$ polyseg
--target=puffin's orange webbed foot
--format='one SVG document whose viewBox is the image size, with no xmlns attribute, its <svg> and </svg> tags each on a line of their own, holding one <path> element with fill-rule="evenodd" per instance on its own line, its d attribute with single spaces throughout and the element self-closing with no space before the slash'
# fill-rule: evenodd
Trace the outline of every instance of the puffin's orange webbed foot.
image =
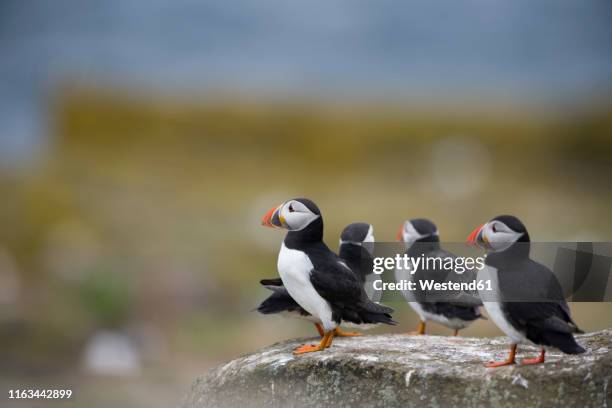
<svg viewBox="0 0 612 408">
<path fill-rule="evenodd" d="M 490 362 L 485 364 L 485 367 L 490 368 L 494 368 L 498 367 L 511 365 L 515 364 L 515 360 L 517 345 L 515 344 L 514 343 L 511 347 L 509 355 L 507 360 L 499 362 Z"/>
<path fill-rule="evenodd" d="M 319 345 L 304 345 L 297 348 L 293 351 L 293 354 L 296 355 L 313 352 L 321 351 L 330 346 L 332 342 L 334 335 L 334 331 L 332 330 L 326 333 L 325 333 Z"/>
<path fill-rule="evenodd" d="M 534 365 L 544 363 L 544 360 L 543 360 L 538 357 L 537 358 L 525 359 L 521 360 L 521 365 Z"/>
<path fill-rule="evenodd" d="M 303 354 L 306 353 L 320 351 L 324 349 L 319 345 L 302 345 L 294 350 L 293 353 L 295 355 Z"/>
<path fill-rule="evenodd" d="M 528 359 L 524 359 L 521 361 L 521 365 L 533 365 L 537 364 L 544 363 L 545 359 L 545 351 L 546 350 L 542 349 L 539 356 L 535 358 Z"/>
<path fill-rule="evenodd" d="M 357 332 L 346 332 L 339 328 L 336 328 L 334 331 L 334 335 L 340 337 L 352 337 L 361 336 L 364 334 Z"/>
<path fill-rule="evenodd" d="M 490 368 L 494 368 L 504 366 L 511 365 L 515 364 L 515 361 L 505 360 L 506 361 L 496 362 L 490 362 L 485 364 L 485 367 Z"/>
</svg>

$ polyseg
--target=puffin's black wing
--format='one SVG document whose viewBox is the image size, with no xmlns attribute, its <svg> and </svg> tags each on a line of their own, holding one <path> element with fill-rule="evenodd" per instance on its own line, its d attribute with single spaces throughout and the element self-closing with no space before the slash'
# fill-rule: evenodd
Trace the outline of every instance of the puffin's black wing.
<svg viewBox="0 0 612 408">
<path fill-rule="evenodd" d="M 537 344 L 556 347 L 562 351 L 569 354 L 577 354 L 586 351 L 580 346 L 576 342 L 572 334 L 581 332 L 571 321 L 564 310 L 566 305 L 550 302 L 507 302 L 502 305 L 507 318 L 514 327 L 521 329 L 527 338 Z"/>
<path fill-rule="evenodd" d="M 310 280 L 315 290 L 331 305 L 334 321 L 339 322 L 343 320 L 355 323 L 377 323 L 396 324 L 390 316 L 394 309 L 374 303 L 367 296 L 360 282 L 351 269 L 329 250 L 329 254 L 321 254 L 310 259 L 315 259 L 314 268 L 310 275 Z"/>
<path fill-rule="evenodd" d="M 576 325 L 571 317 L 569 308 L 566 302 L 562 297 L 562 291 L 553 273 L 546 267 L 532 260 L 527 260 L 511 271 L 499 271 L 500 287 L 503 297 L 507 296 L 503 288 L 516 287 L 517 282 L 531 282 L 523 290 L 529 297 L 534 299 L 538 296 L 549 301 L 535 302 L 503 302 L 503 309 L 510 323 L 517 328 L 524 332 L 527 338 L 537 344 L 556 347 L 565 353 L 572 354 L 580 353 L 585 351 L 574 339 L 573 334 L 582 332 Z"/>
<path fill-rule="evenodd" d="M 457 290 L 451 291 L 433 292 L 417 294 L 417 299 L 421 300 L 421 305 L 426 311 L 444 316 L 448 318 L 458 318 L 465 321 L 472 321 L 483 317 L 480 312 L 480 307 L 482 302 L 477 292 L 472 292 Z M 426 279 L 430 279 L 438 283 L 442 283 L 451 281 L 459 283 L 464 282 L 470 282 L 476 279 L 476 271 L 471 270 L 467 270 L 460 274 L 448 269 L 440 268 L 434 263 L 433 267 L 430 267 L 425 270 L 418 270 L 416 273 L 416 278 L 421 280 Z M 443 264 L 447 262 L 455 262 L 457 256 L 452 253 L 440 248 L 438 248 L 425 254 L 427 258 L 435 258 L 440 260 Z M 432 296 L 434 300 L 427 301 L 428 296 Z M 445 300 L 438 300 L 441 298 Z"/>
<path fill-rule="evenodd" d="M 459 306 L 473 307 L 482 306 L 482 301 L 477 291 L 471 291 L 457 290 L 455 291 L 446 291 L 445 295 L 449 298 L 449 302 Z M 456 265 L 454 270 L 444 270 L 437 272 L 436 280 L 437 279 L 442 282 L 446 282 L 450 281 L 460 283 L 470 283 L 477 279 L 477 271 L 474 269 L 464 269 L 462 273 L 455 272 L 459 270 Z M 443 249 L 439 249 L 431 255 L 441 258 L 444 263 L 451 261 L 455 263 L 458 257 L 452 253 Z"/>
</svg>

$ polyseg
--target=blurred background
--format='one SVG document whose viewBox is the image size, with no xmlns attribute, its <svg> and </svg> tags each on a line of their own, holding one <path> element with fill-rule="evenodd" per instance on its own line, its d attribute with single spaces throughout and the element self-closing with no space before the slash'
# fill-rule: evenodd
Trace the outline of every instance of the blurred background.
<svg viewBox="0 0 612 408">
<path fill-rule="evenodd" d="M 262 213 L 286 199 L 304 195 L 316 201 L 325 215 L 327 241 L 334 250 L 342 227 L 353 221 L 371 222 L 378 241 L 391 241 L 404 218 L 429 217 L 437 223 L 444 241 L 461 242 L 474 227 L 500 213 L 514 213 L 525 222 L 534 241 L 612 240 L 612 3 L 604 1 L 537 0 L 369 2 L 339 1 L 143 1 L 133 0 L 28 2 L 5 0 L 0 3 L 0 384 L 4 396 L 9 388 L 48 387 L 72 388 L 74 406 L 166 407 L 176 405 L 197 375 L 223 360 L 287 338 L 316 334 L 309 323 L 260 316 L 251 310 L 268 294 L 257 281 L 276 276 L 276 257 L 283 233 L 259 227 Z M 612 327 L 611 304 L 573 303 L 574 318 L 587 331 Z M 399 326 L 379 331 L 401 333 L 414 329 L 417 320 L 407 305 L 395 304 Z M 496 327 L 482 320 L 463 332 L 470 337 L 500 335 Z M 447 330 L 431 324 L 431 333 L 450 334 Z"/>
</svg>

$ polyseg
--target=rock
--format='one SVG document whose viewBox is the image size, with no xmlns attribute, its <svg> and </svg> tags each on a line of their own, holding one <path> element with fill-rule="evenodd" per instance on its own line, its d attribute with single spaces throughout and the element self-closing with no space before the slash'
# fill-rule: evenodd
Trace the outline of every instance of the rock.
<svg viewBox="0 0 612 408">
<path fill-rule="evenodd" d="M 545 407 L 560 406 L 599 407 L 612 406 L 612 355 L 610 351 L 612 340 L 612 329 L 577 336 L 578 342 L 588 350 L 583 355 L 565 355 L 555 350 L 548 350 L 546 364 L 531 366 L 513 366 L 489 369 L 482 366 L 486 361 L 503 359 L 507 356 L 509 341 L 505 338 L 476 338 L 429 336 L 383 335 L 335 339 L 331 348 L 323 352 L 293 356 L 291 350 L 307 341 L 312 344 L 316 339 L 304 339 L 281 342 L 256 352 L 243 356 L 213 369 L 195 382 L 183 403 L 183 408 L 226 407 L 316 407 L 323 406 L 346 407 L 364 406 L 373 407 L 444 407 L 448 406 Z M 535 357 L 539 349 L 529 346 L 519 346 L 519 358 Z"/>
</svg>

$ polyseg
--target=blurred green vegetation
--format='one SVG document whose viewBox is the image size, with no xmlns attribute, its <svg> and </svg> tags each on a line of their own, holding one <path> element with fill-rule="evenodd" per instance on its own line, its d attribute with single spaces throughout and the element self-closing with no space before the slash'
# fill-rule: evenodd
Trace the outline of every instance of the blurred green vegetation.
<svg viewBox="0 0 612 408">
<path fill-rule="evenodd" d="M 130 310 L 130 303 L 132 299 L 129 288 L 127 279 L 123 278 L 119 275 L 102 271 L 98 271 L 86 277 L 85 281 L 81 285 L 82 306 L 93 315 L 98 326 L 105 327 L 113 327 L 125 324 Z"/>
<path fill-rule="evenodd" d="M 553 112 L 503 107 L 489 107 L 480 112 L 478 107 L 440 111 L 414 107 L 379 104 L 371 106 L 363 103 L 352 105 L 317 104 L 313 102 L 260 102 L 222 99 L 214 102 L 148 102 L 118 93 L 100 93 L 74 90 L 60 98 L 57 104 L 60 117 L 58 133 L 68 146 L 78 147 L 85 138 L 87 146 L 114 151 L 152 143 L 183 152 L 182 150 L 245 153 L 258 151 L 287 156 L 303 165 L 311 164 L 313 160 L 319 165 L 336 170 L 344 164 L 358 163 L 367 158 L 384 159 L 386 155 L 425 144 L 449 135 L 467 135 L 483 140 L 490 148 L 565 156 L 570 160 L 609 163 L 612 150 L 612 100 L 609 106 L 586 109 L 582 112 Z"/>
<path fill-rule="evenodd" d="M 266 294 L 257 280 L 276 275 L 276 253 L 283 235 L 259 227 L 260 216 L 271 206 L 293 196 L 309 196 L 319 204 L 325 217 L 327 242 L 335 249 L 340 229 L 350 222 L 361 220 L 373 223 L 378 241 L 392 240 L 398 225 L 406 218 L 428 217 L 437 222 L 444 240 L 460 242 L 474 226 L 499 213 L 513 213 L 524 219 L 534 239 L 559 241 L 576 239 L 611 240 L 612 105 L 564 114 L 516 109 L 470 108 L 460 112 L 391 105 L 337 105 L 290 101 L 262 102 L 224 98 L 189 102 L 96 90 L 70 89 L 53 99 L 53 142 L 47 155 L 21 173 L 1 174 L 0 249 L 12 259 L 20 283 L 18 300 L 4 304 L 0 316 L 0 342 L 10 356 L 0 368 L 38 370 L 44 355 L 60 363 L 57 370 L 78 365 L 82 346 L 92 334 L 103 328 L 121 329 L 144 321 L 160 329 L 174 358 L 208 364 L 286 337 L 314 334 L 309 324 L 259 316 L 251 311 Z M 577 321 L 587 330 L 612 326 L 609 305 L 577 305 Z M 403 332 L 412 329 L 414 315 L 404 307 L 396 305 L 401 326 L 389 330 Z M 465 332 L 469 335 L 490 335 L 499 333 L 488 323 L 479 323 Z M 445 333 L 444 329 L 432 327 L 433 333 Z M 459 178 L 463 167 L 472 169 Z"/>
</svg>

